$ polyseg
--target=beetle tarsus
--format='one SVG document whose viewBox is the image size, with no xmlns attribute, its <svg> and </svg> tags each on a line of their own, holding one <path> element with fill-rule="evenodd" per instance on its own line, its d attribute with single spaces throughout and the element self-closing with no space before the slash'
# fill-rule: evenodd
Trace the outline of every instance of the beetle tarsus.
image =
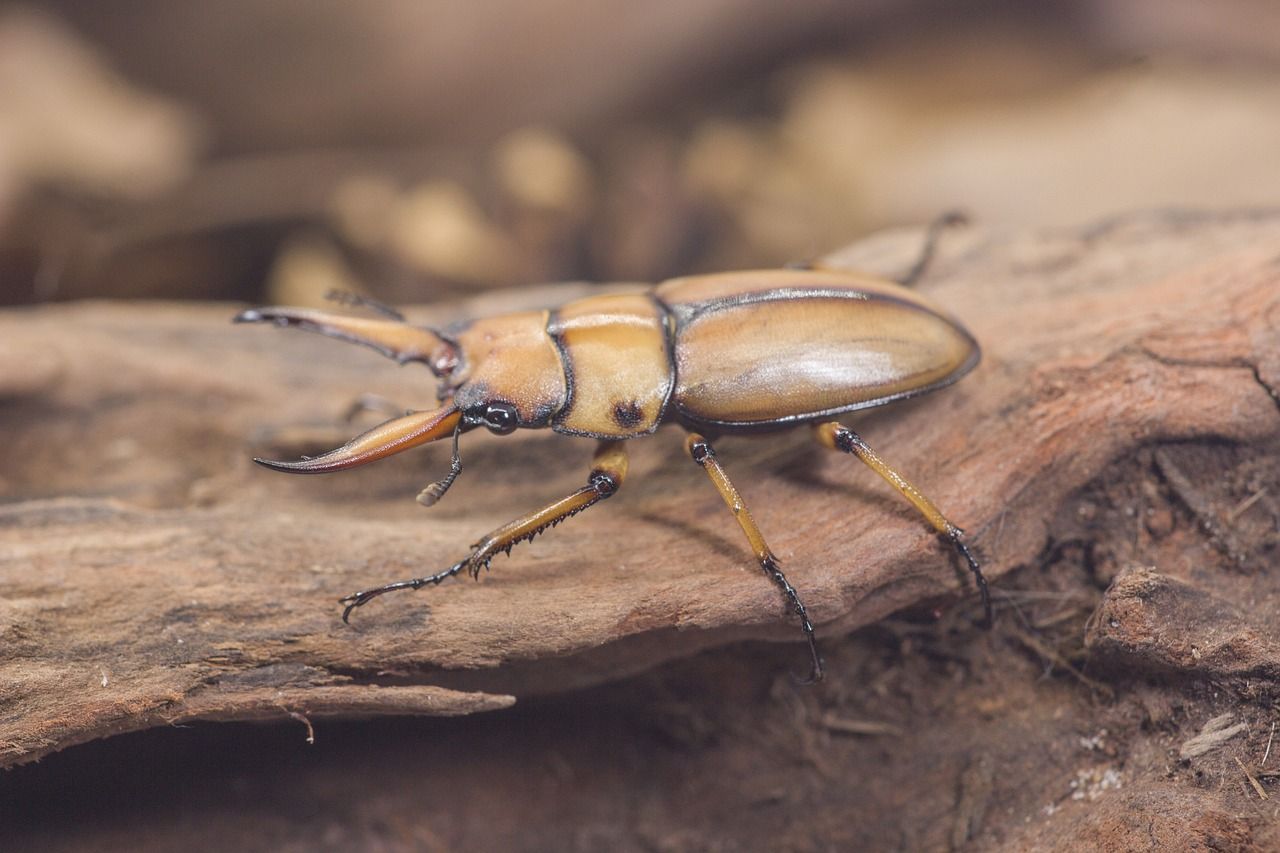
<svg viewBox="0 0 1280 853">
<path fill-rule="evenodd" d="M 967 564 L 980 593 L 984 610 L 983 627 L 989 630 L 994 626 L 993 608 L 988 583 L 976 559 L 963 539 L 963 531 L 953 526 L 951 530 L 941 535 L 944 540 L 949 542 L 955 547 Z"/>
<path fill-rule="evenodd" d="M 482 560 L 477 560 L 473 554 L 465 562 L 473 580 L 478 581 L 482 570 L 486 571 L 490 569 L 491 560 L 491 556 Z M 510 554 L 510 546 L 504 549 L 508 557 Z"/>
<path fill-rule="evenodd" d="M 803 679 L 796 678 L 798 683 L 807 685 L 817 683 L 824 678 L 824 665 L 817 644 L 815 632 L 804 605 L 795 589 L 778 566 L 776 558 L 770 553 L 761 561 L 761 567 L 774 583 L 780 588 L 795 612 L 800 618 L 801 626 L 811 653 L 812 667 L 809 676 Z"/>
<path fill-rule="evenodd" d="M 444 571 L 428 576 L 391 583 L 383 586 L 357 592 L 340 598 L 338 603 L 346 605 L 342 615 L 343 622 L 349 624 L 349 616 L 353 610 L 386 593 L 406 589 L 416 590 L 424 586 L 438 584 L 461 571 L 468 564 L 469 558 L 460 561 Z"/>
</svg>

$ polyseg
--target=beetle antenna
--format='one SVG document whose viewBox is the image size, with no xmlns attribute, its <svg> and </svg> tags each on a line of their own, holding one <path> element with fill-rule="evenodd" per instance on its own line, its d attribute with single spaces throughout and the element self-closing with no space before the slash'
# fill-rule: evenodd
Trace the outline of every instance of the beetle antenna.
<svg viewBox="0 0 1280 853">
<path fill-rule="evenodd" d="M 420 492 L 417 497 L 417 502 L 425 507 L 430 507 L 436 504 L 452 485 L 462 471 L 459 448 L 459 437 L 462 430 L 463 421 L 459 420 L 453 435 L 451 467 L 447 475 L 441 479 L 431 483 Z"/>
<path fill-rule="evenodd" d="M 406 322 L 407 318 L 402 312 L 386 303 L 371 297 L 356 292 L 337 289 L 331 289 L 323 295 L 326 300 L 349 307 L 363 307 L 388 318 L 402 322 Z"/>
</svg>

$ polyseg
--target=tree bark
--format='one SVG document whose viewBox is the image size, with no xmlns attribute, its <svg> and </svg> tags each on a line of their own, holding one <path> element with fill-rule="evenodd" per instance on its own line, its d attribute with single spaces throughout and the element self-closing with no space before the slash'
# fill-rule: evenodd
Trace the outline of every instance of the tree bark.
<svg viewBox="0 0 1280 853">
<path fill-rule="evenodd" d="M 412 496 L 447 470 L 447 446 L 329 477 L 287 477 L 253 466 L 250 455 L 284 458 L 336 445 L 368 423 L 342 424 L 341 413 L 360 393 L 374 391 L 408 408 L 434 404 L 434 379 L 420 366 L 397 367 L 370 353 L 313 336 L 231 325 L 232 306 L 85 303 L 0 314 L 0 423 L 7 449 L 0 474 L 0 766 L 21 763 L 89 739 L 189 719 L 235 720 L 291 715 L 460 714 L 509 706 L 516 698 L 614 679 L 674 657 L 744 638 L 798 640 L 800 633 L 706 478 L 687 458 L 675 428 L 634 443 L 631 475 L 619 495 L 498 561 L 484 577 L 379 599 L 342 623 L 336 599 L 354 590 L 447 567 L 487 531 L 584 483 L 592 442 L 556 435 L 466 436 L 462 450 L 465 473 L 440 505 L 424 511 Z M 1275 441 L 1280 425 L 1280 214 L 1163 214 L 1126 217 L 1078 231 L 950 234 L 921 290 L 965 322 L 984 347 L 984 363 L 953 389 L 856 418 L 859 433 L 965 529 L 998 593 L 1000 574 L 1033 561 L 1045 546 L 1049 521 L 1068 495 L 1141 446 L 1210 438 L 1251 445 Z M 720 457 L 824 635 L 844 633 L 904 607 L 939 600 L 980 613 L 964 569 L 910 508 L 851 457 L 827 453 L 800 431 L 717 442 Z M 436 322 L 580 296 L 582 286 L 566 285 L 490 295 L 469 304 L 417 309 L 411 316 Z M 828 264 L 890 270 L 905 267 L 920 238 L 914 232 L 884 235 L 828 257 Z"/>
</svg>

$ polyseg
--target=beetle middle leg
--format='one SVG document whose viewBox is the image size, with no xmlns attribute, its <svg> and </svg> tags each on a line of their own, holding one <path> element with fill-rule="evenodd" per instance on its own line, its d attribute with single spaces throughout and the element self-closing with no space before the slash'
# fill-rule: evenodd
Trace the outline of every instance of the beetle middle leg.
<svg viewBox="0 0 1280 853">
<path fill-rule="evenodd" d="M 800 619 L 803 632 L 808 643 L 812 659 L 812 668 L 809 683 L 820 681 L 823 676 L 823 663 L 818 649 L 814 630 L 805 607 L 796 591 L 779 567 L 777 559 L 772 552 L 737 490 L 720 464 L 710 443 L 702 435 L 690 433 L 686 442 L 686 448 L 695 463 L 702 467 L 742 528 L 762 569 L 781 590 Z"/>
<path fill-rule="evenodd" d="M 390 583 L 383 586 L 357 592 L 340 599 L 345 606 L 342 619 L 347 622 L 351 611 L 386 593 L 403 589 L 418 589 L 425 585 L 436 584 L 467 569 L 475 578 L 499 552 L 509 553 L 516 544 L 533 539 L 536 535 L 614 494 L 624 481 L 629 466 L 624 441 L 601 441 L 596 450 L 587 484 L 566 497 L 493 530 L 474 546 L 470 554 L 447 569 L 432 575 Z"/>
<path fill-rule="evenodd" d="M 988 584 L 977 561 L 963 539 L 963 531 L 944 516 L 936 505 L 900 474 L 881 459 L 856 432 L 837 422 L 828 422 L 815 425 L 815 435 L 820 444 L 830 449 L 837 450 L 855 455 L 890 484 L 922 513 L 942 538 L 951 543 L 966 562 L 973 575 L 982 598 L 986 626 L 990 627 L 993 622 L 992 608 Z"/>
</svg>

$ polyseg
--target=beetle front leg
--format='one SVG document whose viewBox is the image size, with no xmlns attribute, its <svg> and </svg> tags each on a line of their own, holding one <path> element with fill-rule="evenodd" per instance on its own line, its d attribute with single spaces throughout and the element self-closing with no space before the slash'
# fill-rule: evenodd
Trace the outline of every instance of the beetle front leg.
<svg viewBox="0 0 1280 853">
<path fill-rule="evenodd" d="M 940 536 L 955 547 L 967 564 L 974 577 L 982 598 L 986 624 L 989 628 L 993 622 L 992 608 L 988 584 L 977 561 L 963 540 L 963 531 L 947 519 L 935 505 L 913 485 L 881 459 L 856 432 L 837 422 L 829 422 L 814 426 L 817 440 L 827 448 L 853 454 L 884 479 L 917 508 L 937 531 Z"/>
<path fill-rule="evenodd" d="M 762 569 L 781 590 L 800 619 L 803 632 L 808 643 L 812 659 L 812 670 L 808 680 L 811 684 L 823 679 L 823 663 L 818 650 L 815 633 L 805 607 L 796 591 L 779 567 L 777 559 L 773 554 L 737 490 L 720 464 L 710 443 L 701 435 L 690 433 L 686 441 L 686 448 L 693 460 L 707 473 L 718 492 L 735 517 L 746 536 Z"/>
<path fill-rule="evenodd" d="M 348 595 L 339 601 L 344 604 L 343 621 L 347 622 L 351 611 L 386 593 L 403 589 L 417 589 L 430 584 L 436 584 L 466 569 L 476 578 L 499 552 L 509 552 L 518 542 L 532 540 L 536 535 L 614 494 L 624 482 L 628 466 L 627 453 L 623 441 L 601 441 L 596 451 L 587 484 L 570 495 L 494 530 L 477 543 L 469 555 L 452 566 L 436 574 L 392 583 Z"/>
</svg>

